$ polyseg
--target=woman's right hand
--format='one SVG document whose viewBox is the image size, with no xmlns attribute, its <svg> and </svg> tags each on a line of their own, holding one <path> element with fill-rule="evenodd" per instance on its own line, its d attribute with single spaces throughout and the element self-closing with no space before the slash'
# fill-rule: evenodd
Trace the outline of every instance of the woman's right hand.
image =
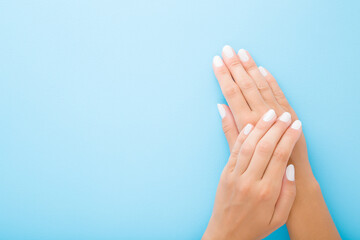
<svg viewBox="0 0 360 240">
<path fill-rule="evenodd" d="M 258 239 L 263 238 L 281 226 L 286 222 L 296 195 L 294 166 L 290 164 L 287 168 L 287 163 L 294 147 L 301 134 L 301 122 L 297 120 L 289 127 L 291 123 L 291 115 L 285 112 L 277 120 L 275 111 L 271 109 L 259 120 L 255 127 L 250 124 L 246 125 L 240 133 L 233 148 L 229 160 L 222 173 L 215 199 L 213 212 L 203 239 Z"/>
</svg>

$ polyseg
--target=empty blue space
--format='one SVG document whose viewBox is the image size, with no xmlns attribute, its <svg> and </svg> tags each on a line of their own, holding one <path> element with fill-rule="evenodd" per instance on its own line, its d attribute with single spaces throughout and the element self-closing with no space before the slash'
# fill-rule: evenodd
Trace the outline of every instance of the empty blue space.
<svg viewBox="0 0 360 240">
<path fill-rule="evenodd" d="M 302 122 L 308 145 L 311 164 L 338 229 L 344 239 L 357 239 L 360 235 L 359 147 L 360 143 L 360 80 L 359 76 L 360 36 L 360 3 L 356 1 L 299 1 L 183 0 L 91 1 L 1 0 L 0 5 L 0 239 L 77 239 L 200 239 L 206 227 L 211 213 L 218 180 L 229 155 L 227 143 L 223 134 L 216 104 L 225 102 L 212 69 L 212 57 L 220 54 L 223 46 L 228 44 L 236 49 L 245 48 L 251 53 L 258 64 L 267 68 L 276 78 Z M 286 227 L 282 227 L 266 239 L 289 239 Z"/>
</svg>

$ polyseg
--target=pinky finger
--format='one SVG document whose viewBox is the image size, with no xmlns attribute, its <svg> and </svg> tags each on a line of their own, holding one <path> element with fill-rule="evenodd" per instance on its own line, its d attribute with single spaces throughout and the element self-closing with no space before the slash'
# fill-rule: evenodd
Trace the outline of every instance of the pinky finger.
<svg viewBox="0 0 360 240">
<path fill-rule="evenodd" d="M 295 199 L 296 193 L 295 174 L 295 170 L 294 165 L 290 164 L 286 169 L 286 171 L 285 175 L 283 179 L 282 186 L 279 197 L 276 204 L 273 216 L 271 220 L 270 225 L 272 225 L 274 230 L 275 230 L 285 224 L 287 220 L 291 210 L 293 204 Z"/>
</svg>

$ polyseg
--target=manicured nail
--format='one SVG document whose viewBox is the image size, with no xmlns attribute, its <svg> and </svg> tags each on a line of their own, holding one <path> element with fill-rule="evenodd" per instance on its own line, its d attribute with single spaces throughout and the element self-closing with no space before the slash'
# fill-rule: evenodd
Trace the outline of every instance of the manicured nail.
<svg viewBox="0 0 360 240">
<path fill-rule="evenodd" d="M 267 73 L 266 69 L 261 66 L 258 67 L 258 68 L 260 72 L 264 77 L 267 76 L 268 73 Z"/>
<path fill-rule="evenodd" d="M 263 116 L 263 120 L 266 122 L 267 122 L 273 119 L 276 115 L 274 110 L 272 109 L 271 109 Z"/>
<path fill-rule="evenodd" d="M 286 168 L 286 176 L 289 181 L 294 181 L 295 179 L 295 171 L 294 166 L 295 165 L 291 164 Z"/>
<path fill-rule="evenodd" d="M 233 57 L 234 53 L 233 48 L 228 45 L 227 45 L 223 47 L 223 52 L 226 57 L 229 58 Z"/>
<path fill-rule="evenodd" d="M 220 67 L 224 65 L 222 60 L 221 57 L 217 56 L 216 55 L 213 59 L 213 63 L 216 67 Z"/>
<path fill-rule="evenodd" d="M 242 49 L 240 49 L 238 53 L 239 57 L 242 62 L 247 62 L 249 60 L 249 56 L 247 54 L 246 50 Z"/>
<path fill-rule="evenodd" d="M 301 129 L 299 128 L 303 125 L 302 124 L 300 120 L 296 120 L 296 122 L 295 120 L 291 126 L 291 128 L 296 129 L 296 130 Z"/>
<path fill-rule="evenodd" d="M 291 114 L 287 112 L 284 112 L 279 118 L 280 121 L 285 122 L 289 122 L 291 119 Z"/>
<path fill-rule="evenodd" d="M 244 129 L 244 134 L 247 135 L 248 135 L 253 128 L 253 125 L 251 124 L 247 124 Z"/>
<path fill-rule="evenodd" d="M 225 109 L 222 104 L 217 104 L 218 110 L 221 117 L 222 120 L 225 116 L 226 114 L 226 113 Z"/>
</svg>

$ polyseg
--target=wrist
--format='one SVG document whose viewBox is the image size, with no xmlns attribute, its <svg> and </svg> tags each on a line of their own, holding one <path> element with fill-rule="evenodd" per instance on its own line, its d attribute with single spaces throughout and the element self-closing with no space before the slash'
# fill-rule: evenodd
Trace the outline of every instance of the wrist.
<svg viewBox="0 0 360 240">
<path fill-rule="evenodd" d="M 211 218 L 208 225 L 206 230 L 202 238 L 202 240 L 216 240 L 227 239 L 223 236 L 221 236 L 221 231 L 215 230 L 217 229 L 215 225 L 213 223 L 212 218 Z"/>
</svg>

